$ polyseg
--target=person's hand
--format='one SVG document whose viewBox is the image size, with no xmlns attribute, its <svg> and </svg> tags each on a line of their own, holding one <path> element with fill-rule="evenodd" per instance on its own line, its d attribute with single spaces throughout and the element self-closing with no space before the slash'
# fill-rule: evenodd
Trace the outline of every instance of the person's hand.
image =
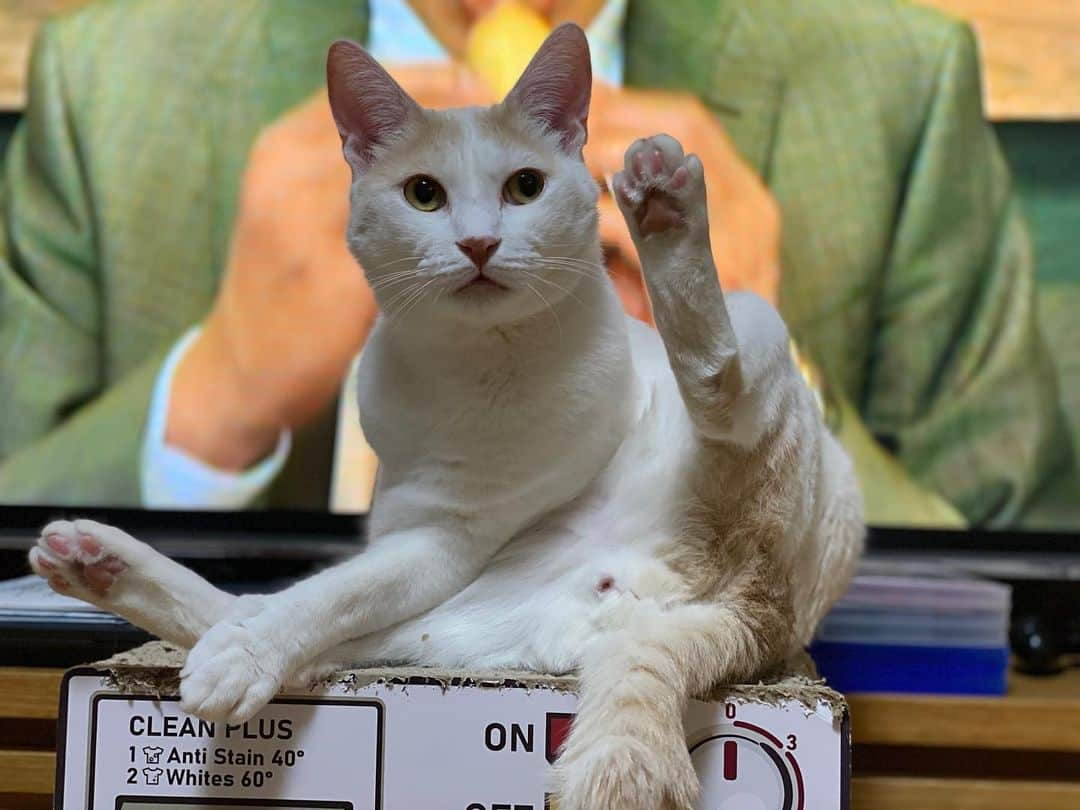
<svg viewBox="0 0 1080 810">
<path fill-rule="evenodd" d="M 626 149 L 636 139 L 664 132 L 679 140 L 687 153 L 696 153 L 702 160 L 706 176 L 712 250 L 720 279 L 726 290 L 752 290 L 775 304 L 779 275 L 780 221 L 778 204 L 753 170 L 743 161 L 720 124 L 696 97 L 681 93 L 620 89 L 599 83 L 595 86 L 589 122 L 589 141 L 585 149 L 586 162 L 596 178 L 608 179 L 623 168 Z M 602 243 L 616 248 L 622 260 L 636 262 L 636 253 L 626 225 L 611 195 L 603 194 L 600 200 L 600 226 Z"/>
<path fill-rule="evenodd" d="M 345 242 L 350 174 L 341 152 L 341 144 L 324 92 L 284 116 L 265 130 L 253 145 L 242 181 L 226 270 L 215 302 L 197 339 L 185 354 L 174 377 L 165 441 L 219 468 L 239 471 L 271 451 L 282 429 L 300 426 L 318 414 L 334 397 L 374 318 L 374 298 Z"/>
</svg>

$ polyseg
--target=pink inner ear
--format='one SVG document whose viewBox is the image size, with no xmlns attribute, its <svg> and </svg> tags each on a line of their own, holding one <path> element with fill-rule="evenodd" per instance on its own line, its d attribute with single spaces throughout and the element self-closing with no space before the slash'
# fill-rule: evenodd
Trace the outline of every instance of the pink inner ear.
<svg viewBox="0 0 1080 810">
<path fill-rule="evenodd" d="M 386 71 L 359 44 L 346 40 L 338 40 L 330 47 L 327 63 L 327 83 L 330 106 L 343 143 L 344 156 L 354 170 L 361 170 L 369 164 L 376 146 L 384 145 L 403 133 L 411 116 L 419 112 L 419 107 Z"/>
<path fill-rule="evenodd" d="M 518 108 L 527 116 L 542 123 L 559 135 L 561 144 L 566 151 L 579 155 L 587 140 L 587 122 L 591 90 L 591 63 L 587 39 L 581 28 L 573 23 L 565 23 L 554 30 L 543 43 L 504 102 Z"/>
</svg>

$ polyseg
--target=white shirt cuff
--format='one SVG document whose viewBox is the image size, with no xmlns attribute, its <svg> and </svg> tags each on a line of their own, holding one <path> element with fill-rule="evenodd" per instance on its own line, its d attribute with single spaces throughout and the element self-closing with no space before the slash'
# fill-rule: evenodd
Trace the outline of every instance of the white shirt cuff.
<svg viewBox="0 0 1080 810">
<path fill-rule="evenodd" d="M 249 505 L 266 489 L 283 467 L 291 448 L 291 432 L 283 431 L 272 454 L 246 471 L 235 473 L 215 468 L 165 442 L 165 433 L 173 378 L 177 365 L 200 331 L 195 326 L 180 338 L 167 357 L 159 373 L 152 395 L 147 426 L 142 446 L 140 482 L 143 505 L 148 508 L 221 510 L 240 509 Z"/>
</svg>

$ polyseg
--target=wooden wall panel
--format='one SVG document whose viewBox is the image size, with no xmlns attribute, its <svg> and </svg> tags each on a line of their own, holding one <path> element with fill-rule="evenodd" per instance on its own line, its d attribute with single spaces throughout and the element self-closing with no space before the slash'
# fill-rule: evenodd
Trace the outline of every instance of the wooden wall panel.
<svg viewBox="0 0 1080 810">
<path fill-rule="evenodd" d="M 42 20 L 48 15 L 62 12 L 85 4 L 89 0 L 0 0 L 0 111 L 12 111 L 21 109 L 25 102 L 24 93 L 25 75 L 30 47 L 34 33 Z"/>
<path fill-rule="evenodd" d="M 989 116 L 996 120 L 1022 119 L 1043 120 L 1080 119 L 1080 0 L 915 0 L 972 22 L 980 38 L 984 64 Z M 26 61 L 32 36 L 41 20 L 48 14 L 60 12 L 85 4 L 89 0 L 0 0 L 0 110 L 19 110 L 23 105 Z"/>
<path fill-rule="evenodd" d="M 989 117 L 996 120 L 1020 119 L 1045 120 L 1080 119 L 1080 0 L 917 0 L 972 23 L 979 37 L 982 54 Z"/>
</svg>

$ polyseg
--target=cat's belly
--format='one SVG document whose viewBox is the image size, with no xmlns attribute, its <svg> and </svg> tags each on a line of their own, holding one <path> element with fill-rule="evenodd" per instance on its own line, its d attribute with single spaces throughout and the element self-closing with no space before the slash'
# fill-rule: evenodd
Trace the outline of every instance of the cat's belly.
<svg viewBox="0 0 1080 810">
<path fill-rule="evenodd" d="M 560 673 L 576 668 L 581 652 L 615 598 L 678 599 L 680 582 L 662 561 L 666 545 L 672 541 L 692 442 L 691 426 L 661 348 L 647 346 L 634 349 L 645 364 L 638 372 L 643 379 L 641 418 L 601 476 L 575 501 L 547 515 L 525 532 L 512 539 L 474 582 L 437 608 L 370 638 L 364 656 L 436 666 L 478 668 L 523 668 Z"/>
<path fill-rule="evenodd" d="M 604 536 L 574 537 L 554 531 L 533 531 L 528 545 L 511 545 L 476 581 L 442 605 L 371 639 L 375 644 L 368 655 L 381 660 L 404 661 L 420 665 L 475 669 L 525 669 L 555 673 L 568 672 L 578 667 L 579 657 L 615 598 L 649 598 L 674 595 L 675 578 L 657 558 L 664 539 L 641 536 L 635 544 L 621 545 Z"/>
</svg>

